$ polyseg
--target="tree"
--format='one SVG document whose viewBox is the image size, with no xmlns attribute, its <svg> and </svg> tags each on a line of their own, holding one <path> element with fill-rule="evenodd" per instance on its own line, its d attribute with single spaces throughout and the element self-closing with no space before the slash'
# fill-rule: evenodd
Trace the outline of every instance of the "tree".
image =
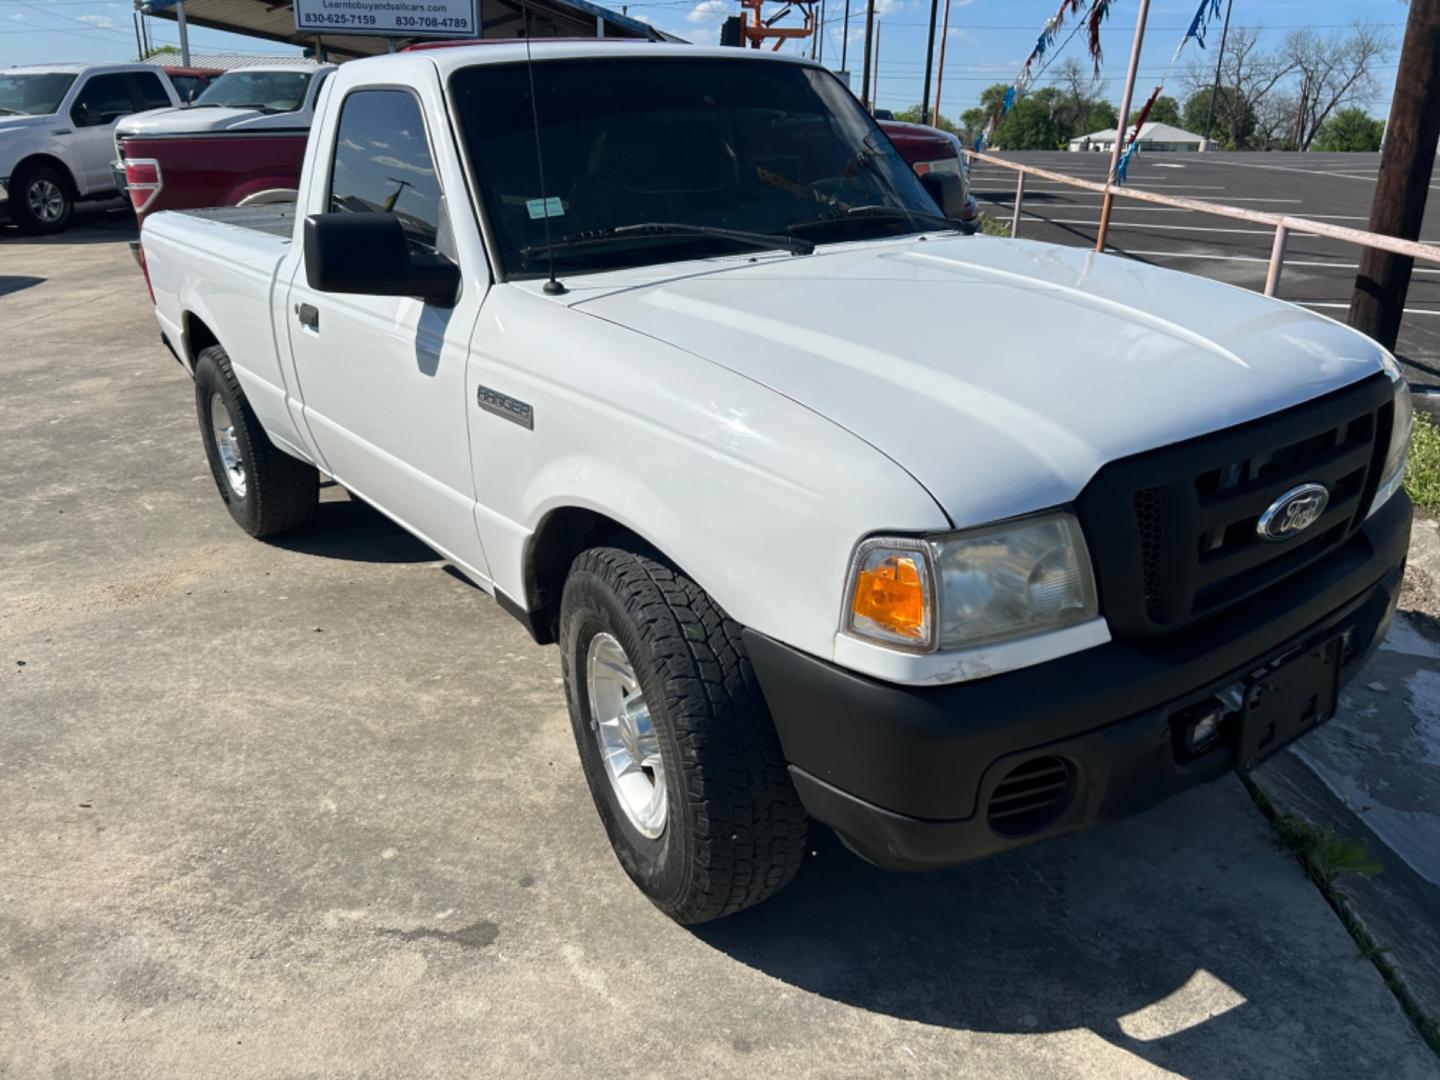
<svg viewBox="0 0 1440 1080">
<path fill-rule="evenodd" d="M 1281 48 L 1281 57 L 1298 73 L 1300 85 L 1296 113 L 1294 143 L 1300 150 L 1309 149 L 1325 122 L 1335 110 L 1371 98 L 1378 89 L 1373 72 L 1385 59 L 1391 49 L 1388 40 L 1378 28 L 1357 23 L 1344 38 L 1326 38 L 1309 28 L 1290 31 Z"/>
<path fill-rule="evenodd" d="M 148 58 L 160 55 L 169 55 L 173 54 L 177 55 L 181 52 L 178 47 L 173 45 L 160 45 L 147 50 L 144 57 Z"/>
<path fill-rule="evenodd" d="M 1184 127 L 1182 120 L 1179 104 L 1175 98 L 1167 95 L 1162 95 L 1156 99 L 1148 118 L 1151 121 L 1166 124 L 1177 127 Z M 1132 108 L 1132 116 L 1136 115 Z"/>
<path fill-rule="evenodd" d="M 1062 144 L 1061 130 L 1051 113 L 1050 104 L 1044 90 L 1018 100 L 997 127 L 993 140 L 995 147 L 1009 150 L 1055 150 Z"/>
<path fill-rule="evenodd" d="M 1322 124 L 1311 145 L 1311 149 L 1328 152 L 1374 152 L 1379 150 L 1384 132 L 1384 122 L 1371 118 L 1364 110 L 1352 107 L 1338 110 Z"/>
<path fill-rule="evenodd" d="M 965 110 L 961 115 L 960 134 L 963 142 L 968 146 L 972 146 L 988 122 L 990 114 L 984 109 L 980 107 Z"/>
<path fill-rule="evenodd" d="M 941 115 L 936 114 L 932 121 L 926 117 L 926 107 L 920 103 L 907 109 L 895 113 L 895 120 L 903 122 L 921 124 L 926 124 L 954 134 L 961 134 L 960 129 L 950 121 Z"/>
<path fill-rule="evenodd" d="M 1185 104 L 1183 112 L 1183 128 L 1202 135 L 1229 150 L 1236 150 L 1248 148 L 1256 122 L 1255 114 L 1241 89 L 1231 86 L 1221 86 L 1215 95 L 1214 122 L 1207 132 L 1207 121 L 1210 115 L 1212 90 L 1208 87 L 1191 94 Z"/>
<path fill-rule="evenodd" d="M 1101 100 L 1092 104 L 1080 131 L 1071 133 L 1067 139 L 1094 132 L 1108 130 L 1116 128 L 1118 124 L 1118 109 L 1108 101 Z"/>
</svg>

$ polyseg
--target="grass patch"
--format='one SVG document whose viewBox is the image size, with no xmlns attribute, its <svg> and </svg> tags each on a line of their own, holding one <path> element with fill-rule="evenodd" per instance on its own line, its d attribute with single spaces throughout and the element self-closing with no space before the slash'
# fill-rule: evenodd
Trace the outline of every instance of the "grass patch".
<svg viewBox="0 0 1440 1080">
<path fill-rule="evenodd" d="M 1011 234 L 1011 223 L 991 218 L 986 212 L 981 212 L 978 218 L 979 231 L 985 235 L 1009 238 Z M 1440 486 L 1437 486 L 1437 497 L 1440 497 Z M 1440 440 L 1440 435 L 1437 435 L 1437 440 Z"/>
<path fill-rule="evenodd" d="M 1363 841 L 1337 836 L 1333 829 L 1319 829 L 1292 816 L 1281 814 L 1274 818 L 1273 825 L 1279 838 L 1301 861 L 1310 875 L 1327 894 L 1333 892 L 1336 880 L 1342 874 L 1356 874 L 1369 878 L 1382 871 L 1382 866 L 1369 852 Z"/>
<path fill-rule="evenodd" d="M 1409 456 L 1404 484 L 1406 490 L 1416 507 L 1433 513 L 1440 510 L 1440 427 L 1418 411 L 1414 419 Z"/>
</svg>

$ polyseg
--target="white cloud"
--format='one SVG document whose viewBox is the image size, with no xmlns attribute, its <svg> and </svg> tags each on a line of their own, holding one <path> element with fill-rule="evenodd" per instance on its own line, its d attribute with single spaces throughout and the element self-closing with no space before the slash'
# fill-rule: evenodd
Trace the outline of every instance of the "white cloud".
<svg viewBox="0 0 1440 1080">
<path fill-rule="evenodd" d="M 701 0 L 686 17 L 688 22 L 695 23 L 707 23 L 721 21 L 730 13 L 730 6 L 722 0 Z"/>
<path fill-rule="evenodd" d="M 115 24 L 113 20 L 109 16 L 101 15 L 82 15 L 77 17 L 77 21 L 87 23 L 95 27 L 103 29 L 109 29 L 114 28 Z"/>
<path fill-rule="evenodd" d="M 644 23 L 648 25 L 654 25 L 654 21 L 651 17 L 644 14 L 637 13 L 628 17 L 630 17 L 636 21 Z"/>
<path fill-rule="evenodd" d="M 25 21 L 26 17 L 24 14 L 15 13 L 8 16 L 9 19 L 16 21 Z"/>
<path fill-rule="evenodd" d="M 425 176 L 434 176 L 434 170 L 387 155 L 371 157 L 374 163 L 390 169 L 413 172 Z"/>
<path fill-rule="evenodd" d="M 904 0 L 876 0 L 874 7 L 876 17 L 885 16 L 903 10 L 907 6 Z"/>
</svg>

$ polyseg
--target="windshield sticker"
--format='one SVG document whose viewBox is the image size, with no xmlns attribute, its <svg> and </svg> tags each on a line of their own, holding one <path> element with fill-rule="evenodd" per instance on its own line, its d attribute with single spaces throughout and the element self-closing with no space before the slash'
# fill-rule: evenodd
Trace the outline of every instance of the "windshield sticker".
<svg viewBox="0 0 1440 1080">
<path fill-rule="evenodd" d="M 539 220 L 547 217 L 552 218 L 563 216 L 565 212 L 562 201 L 559 197 L 551 197 L 547 199 L 529 199 L 526 204 L 529 216 L 533 220 Z"/>
</svg>

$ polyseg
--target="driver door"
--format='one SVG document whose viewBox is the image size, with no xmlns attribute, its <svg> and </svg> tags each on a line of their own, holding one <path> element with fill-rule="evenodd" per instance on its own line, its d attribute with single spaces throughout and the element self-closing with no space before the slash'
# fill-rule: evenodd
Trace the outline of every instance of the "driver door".
<svg viewBox="0 0 1440 1080">
<path fill-rule="evenodd" d="M 302 259 L 292 279 L 285 313 L 307 428 L 328 469 L 341 483 L 396 518 L 446 556 L 488 577 L 474 518 L 475 502 L 467 424 L 466 371 L 469 345 L 487 282 L 456 256 L 441 183 L 419 99 L 410 89 L 353 89 L 341 103 L 338 123 L 317 136 L 331 135 L 325 208 L 330 212 L 385 212 L 399 218 L 413 253 L 441 253 L 460 263 L 465 274 L 457 304 L 448 308 L 413 297 L 327 293 L 309 286 Z"/>
<path fill-rule="evenodd" d="M 68 141 L 75 178 L 85 195 L 107 190 L 114 184 L 110 163 L 114 155 L 113 140 L 115 123 L 122 117 L 135 111 L 130 92 L 129 79 L 122 73 L 91 75 L 77 92 L 69 110 L 73 133 Z"/>
</svg>

